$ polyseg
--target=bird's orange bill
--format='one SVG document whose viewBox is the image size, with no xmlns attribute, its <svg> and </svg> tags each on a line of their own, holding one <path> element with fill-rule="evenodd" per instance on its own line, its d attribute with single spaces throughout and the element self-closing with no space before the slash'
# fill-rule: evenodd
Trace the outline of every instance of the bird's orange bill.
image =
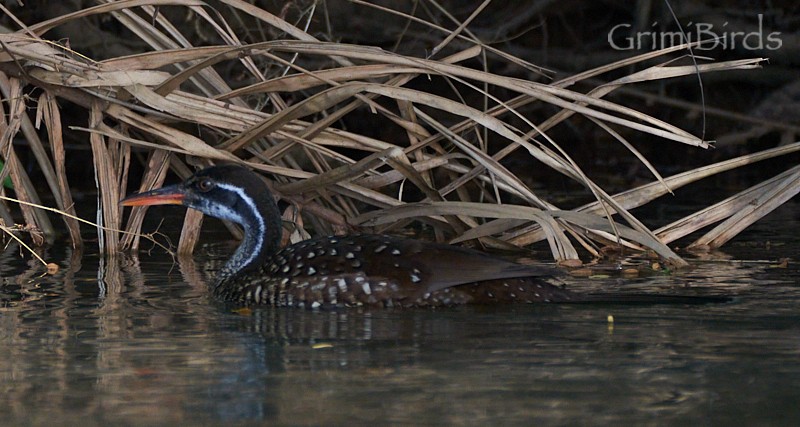
<svg viewBox="0 0 800 427">
<path fill-rule="evenodd" d="M 161 205 L 169 205 L 167 204 L 181 205 L 184 198 L 184 193 L 174 186 L 170 186 L 138 194 L 132 195 L 120 201 L 121 206 L 138 206 Z"/>
</svg>

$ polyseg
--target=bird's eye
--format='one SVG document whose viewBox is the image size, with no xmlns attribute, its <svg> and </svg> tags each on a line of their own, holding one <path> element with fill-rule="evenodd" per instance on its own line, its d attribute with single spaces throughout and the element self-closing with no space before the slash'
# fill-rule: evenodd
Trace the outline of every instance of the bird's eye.
<svg viewBox="0 0 800 427">
<path fill-rule="evenodd" d="M 201 191 L 206 192 L 210 190 L 214 187 L 214 184 L 212 180 L 205 178 L 207 179 L 200 180 L 197 184 L 197 188 Z"/>
</svg>

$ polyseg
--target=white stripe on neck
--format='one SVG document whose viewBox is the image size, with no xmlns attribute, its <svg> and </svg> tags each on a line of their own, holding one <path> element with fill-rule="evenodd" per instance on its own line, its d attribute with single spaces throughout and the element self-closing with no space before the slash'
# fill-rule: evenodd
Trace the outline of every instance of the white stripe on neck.
<svg viewBox="0 0 800 427">
<path fill-rule="evenodd" d="M 232 209 L 228 206 L 217 205 L 217 209 L 214 209 L 213 215 L 225 219 L 235 222 L 241 225 L 245 228 L 245 239 L 246 241 L 248 232 L 256 236 L 254 240 L 256 246 L 246 254 L 247 258 L 242 262 L 242 266 L 247 265 L 255 259 L 262 249 L 266 232 L 265 220 L 259 211 L 254 199 L 245 193 L 242 188 L 227 184 L 222 183 L 218 183 L 217 187 L 224 190 L 236 193 L 245 205 L 250 209 L 254 222 L 251 224 L 245 224 L 247 222 L 243 216 Z M 246 225 L 255 225 L 256 230 L 248 230 Z"/>
</svg>

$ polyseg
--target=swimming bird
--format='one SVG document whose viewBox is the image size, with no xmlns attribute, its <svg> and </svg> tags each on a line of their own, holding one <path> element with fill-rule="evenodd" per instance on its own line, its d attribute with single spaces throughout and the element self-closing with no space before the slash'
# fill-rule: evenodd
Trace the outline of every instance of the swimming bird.
<svg viewBox="0 0 800 427">
<path fill-rule="evenodd" d="M 199 210 L 205 214 L 239 224 L 243 229 L 243 240 L 230 258 L 218 272 L 212 286 L 214 297 L 242 306 L 263 305 L 321 308 L 356 306 L 397 307 L 426 307 L 519 302 L 608 302 L 683 303 L 706 302 L 696 297 L 681 297 L 654 295 L 579 294 L 549 283 L 548 279 L 562 273 L 551 267 L 522 265 L 474 250 L 449 245 L 385 235 L 363 234 L 314 238 L 281 248 L 282 219 L 274 197 L 261 177 L 246 167 L 235 165 L 220 165 L 200 170 L 181 183 L 129 196 L 121 201 L 122 206 L 137 206 L 175 204 Z"/>
</svg>

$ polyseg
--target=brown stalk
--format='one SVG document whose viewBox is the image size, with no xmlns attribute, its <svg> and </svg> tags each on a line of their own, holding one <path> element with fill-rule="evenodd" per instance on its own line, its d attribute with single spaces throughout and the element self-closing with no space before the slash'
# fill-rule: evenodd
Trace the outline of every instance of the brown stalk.
<svg viewBox="0 0 800 427">
<path fill-rule="evenodd" d="M 44 92 L 39 99 L 39 111 L 46 126 L 51 147 L 58 191 L 54 193 L 58 207 L 72 216 L 76 216 L 74 203 L 70 189 L 65 166 L 66 160 L 66 154 L 64 146 L 60 112 L 56 99 L 48 92 Z M 71 241 L 74 248 L 81 248 L 83 244 L 78 221 L 68 216 L 62 216 L 69 232 Z"/>
<path fill-rule="evenodd" d="M 119 236 L 117 232 L 109 229 L 118 229 L 120 224 L 120 212 L 118 203 L 121 198 L 118 187 L 117 171 L 106 141 L 100 134 L 94 133 L 89 135 L 92 150 L 98 196 L 100 200 L 98 214 L 98 223 L 106 228 L 98 231 L 100 251 L 110 255 L 115 254 L 119 248 Z M 103 117 L 98 102 L 95 102 L 91 110 L 89 127 L 98 127 Z"/>
</svg>

